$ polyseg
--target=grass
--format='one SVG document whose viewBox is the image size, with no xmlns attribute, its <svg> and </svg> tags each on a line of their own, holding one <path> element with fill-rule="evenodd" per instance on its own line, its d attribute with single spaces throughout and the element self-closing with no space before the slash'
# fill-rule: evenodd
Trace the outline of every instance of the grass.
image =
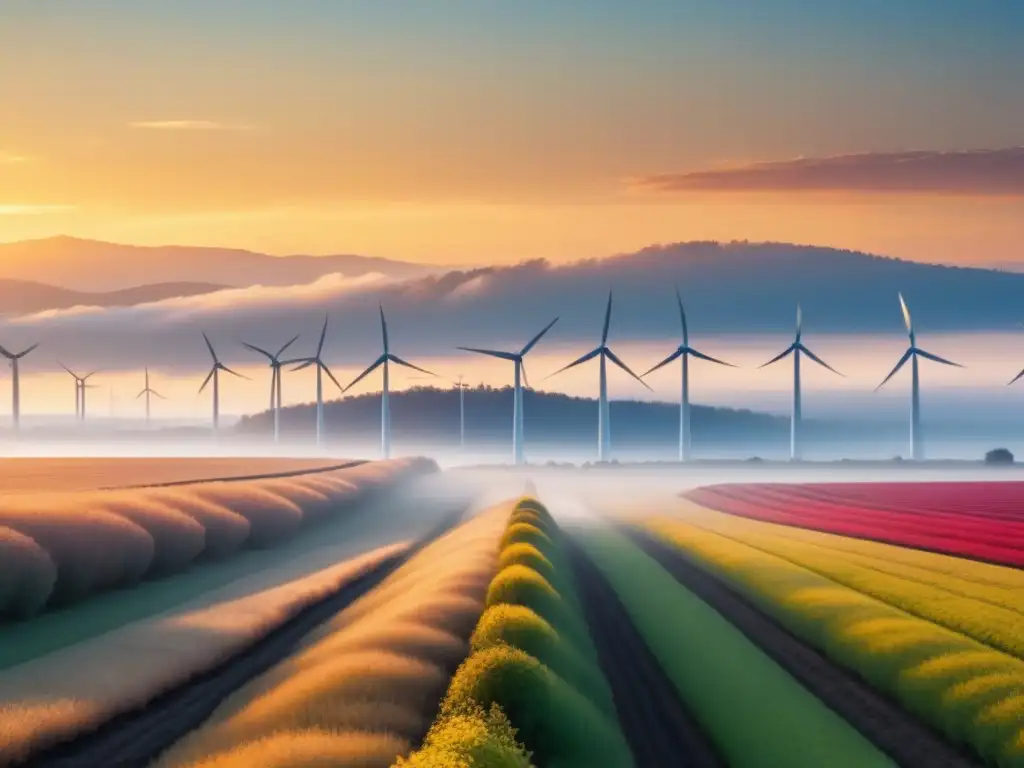
<svg viewBox="0 0 1024 768">
<path fill-rule="evenodd" d="M 1024 767 L 1024 661 L 996 650 L 969 637 L 916 616 L 767 551 L 675 519 L 658 518 L 646 524 L 651 531 L 686 554 L 697 565 L 725 579 L 795 634 L 858 674 L 945 735 L 952 743 L 968 745 L 990 765 Z"/>
<path fill-rule="evenodd" d="M 207 482 L 170 488 L 145 488 L 118 491 L 16 495 L 8 497 L 0 510 L 0 529 L 5 530 L 3 551 L 16 550 L 18 559 L 0 559 L 0 613 L 23 616 L 47 607 L 72 603 L 104 590 L 134 585 L 142 579 L 180 573 L 198 559 L 210 560 L 236 552 L 243 546 L 256 548 L 278 545 L 295 535 L 307 519 L 347 510 L 358 493 L 434 468 L 433 463 L 412 459 L 359 465 L 314 476 L 223 482 Z M 56 580 L 39 558 L 28 554 L 32 544 L 42 550 L 56 569 Z M 12 533 L 21 535 L 17 547 Z M 38 566 L 25 570 L 28 561 Z"/>
<path fill-rule="evenodd" d="M 247 584 L 262 573 L 274 577 L 266 584 L 270 585 L 311 575 L 351 556 L 409 538 L 425 535 L 455 506 L 468 503 L 462 491 L 451 486 L 441 474 L 421 476 L 395 486 L 382 495 L 356 503 L 351 512 L 301 530 L 295 538 L 272 549 L 244 549 L 229 558 L 212 561 L 167 578 L 143 581 L 129 588 L 106 591 L 84 601 L 38 614 L 29 621 L 0 624 L 0 671 L 109 632 L 127 624 L 181 608 L 188 603 L 232 584 Z M 0 557 L 0 571 L 8 561 Z M 187 489 L 165 489 L 176 493 Z"/>
<path fill-rule="evenodd" d="M 481 514 L 424 548 L 376 589 L 307 637 L 300 651 L 226 700 L 203 727 L 179 743 L 158 764 L 163 767 L 193 765 L 242 766 L 255 768 L 283 764 L 256 744 L 273 744 L 283 755 L 308 751 L 310 762 L 285 764 L 328 764 L 338 766 L 389 766 L 401 755 L 408 754 L 428 730 L 451 674 L 468 650 L 467 639 L 483 608 L 487 586 L 496 568 L 496 546 L 508 511 L 496 508 Z"/>
<path fill-rule="evenodd" d="M 210 668 L 272 630 L 303 607 L 332 592 L 386 558 L 403 550 L 405 543 L 378 548 L 294 581 L 273 572 L 257 574 L 198 599 L 174 612 L 138 622 L 89 641 L 0 673 L 0 765 L 25 757 L 39 749 L 99 725 L 115 715 L 139 705 L 197 673 Z M 335 550 L 336 561 L 345 553 Z"/>
<path fill-rule="evenodd" d="M 818 700 L 709 605 L 700 600 L 625 537 L 611 531 L 589 529 L 580 533 L 580 542 L 621 599 L 633 622 L 692 712 L 727 763 L 734 768 L 759 768 L 766 765 L 794 768 L 863 768 L 892 765 L 891 761 L 835 713 Z"/>
<path fill-rule="evenodd" d="M 449 735 L 462 729 L 465 712 L 495 712 L 494 718 L 506 716 L 525 748 L 501 730 L 502 755 L 508 766 L 528 765 L 527 748 L 546 766 L 632 766 L 631 753 L 619 729 L 611 694 L 600 668 L 558 540 L 560 533 L 549 513 L 532 498 L 519 501 L 501 538 L 500 563 L 504 564 L 487 589 L 487 606 L 471 639 L 472 652 L 453 677 L 438 717 L 422 750 L 412 755 L 409 765 L 444 765 Z"/>
</svg>

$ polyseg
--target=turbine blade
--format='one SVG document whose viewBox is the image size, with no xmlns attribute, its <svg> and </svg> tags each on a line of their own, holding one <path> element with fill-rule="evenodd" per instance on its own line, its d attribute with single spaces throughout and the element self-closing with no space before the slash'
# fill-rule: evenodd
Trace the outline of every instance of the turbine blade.
<svg viewBox="0 0 1024 768">
<path fill-rule="evenodd" d="M 307 368 L 316 363 L 316 358 L 310 358 L 306 359 L 298 359 L 285 361 L 281 361 L 281 365 L 287 365 L 300 364 L 290 370 L 293 372 Z"/>
<path fill-rule="evenodd" d="M 964 368 L 965 366 L 962 365 L 920 349 L 917 349 L 917 354 L 920 356 L 932 361 L 954 367 Z"/>
<path fill-rule="evenodd" d="M 78 381 L 78 376 L 69 368 L 58 360 L 58 365 L 71 375 Z"/>
<path fill-rule="evenodd" d="M 605 348 L 605 353 L 610 360 L 619 367 L 639 382 L 646 388 L 651 391 L 653 391 L 651 387 L 639 376 L 634 372 L 609 349 Z"/>
<path fill-rule="evenodd" d="M 528 379 L 525 363 L 523 360 L 520 364 L 520 369 L 522 376 L 524 385 L 528 388 L 530 388 L 530 385 Z"/>
<path fill-rule="evenodd" d="M 796 335 L 798 339 L 802 333 L 802 310 L 800 305 L 798 302 L 796 310 Z"/>
<path fill-rule="evenodd" d="M 911 315 L 907 305 L 901 292 L 898 295 L 898 296 L 902 311 L 903 316 L 908 334 L 912 334 L 913 331 Z"/>
<path fill-rule="evenodd" d="M 213 346 L 205 332 L 202 333 L 203 338 L 214 361 L 214 362 L 218 362 L 218 359 L 213 347 Z"/>
<path fill-rule="evenodd" d="M 608 334 L 609 334 L 610 321 L 612 305 L 612 291 L 609 291 L 609 295 L 604 323 L 602 335 L 602 341 L 601 343 L 602 347 L 606 346 Z"/>
<path fill-rule="evenodd" d="M 676 285 L 675 290 L 680 317 L 683 344 L 683 347 L 688 346 L 688 327 L 685 312 L 678 287 Z"/>
<path fill-rule="evenodd" d="M 299 334 L 293 337 L 280 348 L 279 349 L 274 357 L 278 357 L 286 351 L 288 347 L 292 345 L 299 337 Z"/>
<path fill-rule="evenodd" d="M 263 349 L 251 344 L 247 342 L 242 342 L 242 345 L 253 351 L 258 353 L 264 356 L 269 360 L 273 361 L 274 357 L 269 351 Z"/>
<path fill-rule="evenodd" d="M 151 394 L 152 394 L 160 399 L 164 400 L 168 399 L 158 392 L 154 390 L 150 390 Z"/>
<path fill-rule="evenodd" d="M 389 347 L 388 335 L 385 316 L 383 311 L 382 304 L 379 304 L 379 308 L 381 321 L 383 345 L 385 355 L 388 353 Z"/>
<path fill-rule="evenodd" d="M 0 355 L 13 360 L 15 356 L 2 346 L 0 346 Z"/>
<path fill-rule="evenodd" d="M 840 372 L 833 368 L 818 357 L 805 346 L 801 343 L 798 348 L 813 361 L 838 375 L 843 376 Z"/>
<path fill-rule="evenodd" d="M 325 318 L 318 344 L 316 357 L 320 357 L 325 343 L 326 333 L 327 332 L 329 316 L 325 314 Z"/>
<path fill-rule="evenodd" d="M 911 357 L 913 353 L 913 348 L 908 348 L 893 369 L 875 389 L 876 392 L 893 377 Z"/>
<path fill-rule="evenodd" d="M 791 345 L 782 352 L 758 368 L 764 368 L 770 365 L 783 359 L 793 352 L 795 348 L 795 345 Z"/>
<path fill-rule="evenodd" d="M 19 353 L 14 356 L 21 359 L 36 349 L 39 345 L 39 343 L 36 343 Z"/>
<path fill-rule="evenodd" d="M 201 386 L 198 391 L 201 394 L 205 389 L 216 372 L 216 368 L 212 368 L 203 382 Z"/>
<path fill-rule="evenodd" d="M 525 356 L 551 328 L 558 320 L 560 318 L 556 317 L 525 346 L 520 352 L 520 356 Z"/>
<path fill-rule="evenodd" d="M 1017 381 L 1023 377 L 1024 377 L 1024 370 L 1021 370 L 1015 377 L 1008 382 L 1007 386 L 1014 384 Z"/>
<path fill-rule="evenodd" d="M 517 360 L 521 356 L 514 353 L 476 348 L 469 348 L 459 346 L 457 349 L 490 356 L 506 360 L 513 361 Z"/>
<path fill-rule="evenodd" d="M 579 365 L 592 359 L 602 352 L 603 347 L 598 347 L 565 366 L 559 369 L 553 373 L 548 375 L 544 380 L 546 380 L 564 371 Z"/>
<path fill-rule="evenodd" d="M 343 388 L 343 392 L 347 391 L 385 362 L 387 359 L 387 355 L 382 355 L 347 386 Z"/>
<path fill-rule="evenodd" d="M 230 374 L 243 379 L 250 380 L 248 377 L 237 372 L 225 365 L 221 364 L 220 369 Z"/>
<path fill-rule="evenodd" d="M 389 354 L 387 357 L 393 362 L 397 364 L 420 372 L 432 376 L 437 376 L 434 373 L 412 364 L 393 354 Z"/>
<path fill-rule="evenodd" d="M 145 393 L 146 395 L 146 390 L 143 390 L 139 392 L 135 399 L 137 400 L 141 398 Z"/>
<path fill-rule="evenodd" d="M 688 347 L 685 351 L 697 358 L 724 366 L 736 368 L 738 366 L 707 355 L 693 348 Z"/>
<path fill-rule="evenodd" d="M 330 379 L 339 389 L 339 390 L 343 390 L 343 388 L 333 374 L 327 365 L 321 362 L 319 364 L 320 368 L 325 372 Z"/>
<path fill-rule="evenodd" d="M 667 365 L 679 357 L 683 354 L 683 348 L 681 347 L 674 351 L 673 353 L 641 375 L 641 377 L 645 377 L 651 373 Z"/>
</svg>

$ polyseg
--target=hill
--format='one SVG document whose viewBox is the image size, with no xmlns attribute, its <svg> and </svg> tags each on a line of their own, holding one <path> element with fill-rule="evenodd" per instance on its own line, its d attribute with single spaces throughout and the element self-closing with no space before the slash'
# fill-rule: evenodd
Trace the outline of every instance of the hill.
<svg viewBox="0 0 1024 768">
<path fill-rule="evenodd" d="M 597 400 L 528 389 L 524 393 L 524 433 L 531 444 L 581 444 L 596 440 Z M 419 387 L 391 394 L 392 427 L 395 440 L 429 439 L 456 445 L 459 438 L 459 400 L 457 390 Z M 612 434 L 617 445 L 670 445 L 678 442 L 678 404 L 631 401 L 612 401 L 611 408 Z M 766 439 L 788 435 L 789 419 L 748 411 L 694 405 L 693 412 L 693 441 L 704 443 L 739 443 L 754 436 Z M 465 391 L 466 438 L 468 443 L 511 441 L 512 389 L 480 386 Z M 332 433 L 352 438 L 373 438 L 380 435 L 380 394 L 374 393 L 325 402 L 325 419 Z M 282 412 L 282 433 L 305 436 L 315 431 L 315 404 L 286 407 Z M 273 418 L 269 412 L 243 417 L 235 429 L 244 434 L 271 434 Z"/>
<path fill-rule="evenodd" d="M 237 287 L 259 284 L 268 285 L 291 285 L 311 282 L 326 274 L 339 273 L 352 277 L 373 273 L 399 278 L 419 276 L 432 270 L 427 266 L 380 258 L 351 255 L 312 256 L 300 255 L 278 257 L 246 250 L 191 246 L 174 246 L 142 247 L 60 236 L 45 239 L 5 243 L 0 243 L 0 279 L 35 280 L 43 276 L 57 286 L 78 291 L 115 291 L 146 283 L 202 282 Z"/>
<path fill-rule="evenodd" d="M 0 279 L 0 306 L 5 314 L 27 314 L 50 309 L 62 309 L 79 306 L 106 307 L 116 307 L 129 306 L 176 297 L 200 295 L 220 290 L 225 286 L 209 283 L 180 282 L 148 284 L 109 292 L 83 292 L 32 281 L 9 279 Z"/>
</svg>

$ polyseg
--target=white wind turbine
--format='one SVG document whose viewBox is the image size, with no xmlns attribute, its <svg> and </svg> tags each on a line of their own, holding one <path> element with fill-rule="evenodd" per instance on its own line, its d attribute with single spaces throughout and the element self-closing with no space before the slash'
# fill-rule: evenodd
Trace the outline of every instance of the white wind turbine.
<svg viewBox="0 0 1024 768">
<path fill-rule="evenodd" d="M 212 399 L 213 417 L 213 429 L 216 434 L 219 428 L 219 373 L 221 370 L 240 378 L 247 379 L 249 378 L 231 369 L 220 361 L 207 335 L 203 331 L 202 336 L 211 355 L 213 363 L 209 372 L 198 392 L 202 393 L 211 381 L 213 382 L 213 395 Z"/>
<path fill-rule="evenodd" d="M 383 366 L 383 384 L 381 402 L 381 418 L 382 450 L 383 458 L 390 459 L 391 447 L 391 425 L 389 395 L 389 363 L 409 368 L 431 376 L 435 374 L 408 362 L 390 352 L 386 321 L 382 306 L 380 306 L 380 312 L 383 346 L 383 353 L 365 370 L 343 389 L 345 393 L 360 381 L 379 367 Z"/>
<path fill-rule="evenodd" d="M 144 370 L 145 379 L 144 380 L 145 386 L 137 395 L 136 400 L 145 396 L 145 403 L 146 423 L 148 427 L 151 422 L 151 396 L 155 396 L 162 400 L 166 400 L 166 398 L 150 386 L 150 380 L 147 365 Z"/>
<path fill-rule="evenodd" d="M 341 386 L 322 358 L 329 318 L 325 318 L 315 356 L 311 357 L 282 361 L 282 365 L 298 364 L 292 371 L 301 370 L 310 366 L 316 365 L 316 445 L 322 445 L 325 432 L 323 392 L 323 383 L 322 376 L 324 372 L 341 391 Z"/>
<path fill-rule="evenodd" d="M 901 293 L 898 293 L 899 299 L 909 339 L 909 347 L 892 370 L 878 386 L 875 391 L 879 389 L 901 369 L 909 359 L 912 365 L 910 443 L 911 459 L 920 460 L 924 459 L 923 440 L 920 419 L 920 388 L 918 358 L 922 357 L 929 360 L 950 366 L 963 368 L 964 366 L 945 359 L 919 348 L 916 343 L 916 337 L 913 327 L 910 312 Z"/>
<path fill-rule="evenodd" d="M 75 396 L 76 420 L 80 421 L 84 421 L 85 417 L 85 402 L 86 388 L 92 388 L 95 386 L 87 384 L 88 379 L 95 375 L 99 371 L 92 371 L 84 376 L 80 376 L 63 364 L 59 363 L 64 370 L 73 377 L 75 384 Z"/>
<path fill-rule="evenodd" d="M 39 346 L 37 343 L 18 353 L 12 353 L 0 345 L 0 353 L 9 360 L 12 370 L 12 420 L 14 431 L 20 430 L 20 380 L 19 361 Z"/>
<path fill-rule="evenodd" d="M 266 357 L 272 372 L 270 396 L 270 409 L 273 415 L 273 435 L 275 443 L 280 441 L 280 416 L 282 404 L 281 367 L 285 364 L 279 357 L 300 337 L 296 335 L 282 346 L 274 353 L 256 346 L 247 342 L 242 342 L 243 346 Z"/>
<path fill-rule="evenodd" d="M 691 453 L 691 431 L 689 385 L 689 360 L 690 356 L 728 367 L 737 367 L 731 364 L 709 356 L 689 346 L 688 327 L 685 312 L 678 289 L 676 289 L 677 302 L 680 316 L 682 335 L 682 344 L 669 356 L 642 375 L 643 378 L 677 359 L 681 359 L 681 389 L 679 435 L 679 462 L 689 461 Z"/>
<path fill-rule="evenodd" d="M 793 372 L 794 377 L 791 425 L 791 460 L 796 461 L 802 459 L 802 403 L 800 358 L 802 353 L 818 364 L 838 375 L 843 376 L 809 350 L 802 342 L 802 312 L 798 303 L 796 314 L 796 331 L 793 343 L 781 353 L 760 367 L 764 368 L 793 354 Z"/>
<path fill-rule="evenodd" d="M 524 444 L 523 391 L 522 386 L 524 381 L 529 386 L 526 374 L 524 359 L 529 352 L 560 318 L 556 317 L 534 337 L 518 352 L 509 352 L 477 348 L 457 347 L 458 349 L 514 362 L 513 415 L 513 462 L 518 465 L 524 463 Z"/>
<path fill-rule="evenodd" d="M 598 460 L 603 462 L 608 460 L 610 456 L 610 413 L 607 390 L 607 361 L 609 360 L 626 372 L 649 390 L 651 389 L 644 381 L 618 358 L 607 345 L 612 305 L 612 294 L 610 290 L 600 346 L 589 352 L 545 378 L 550 378 L 560 373 L 597 357 L 600 359 L 598 441 Z"/>
</svg>

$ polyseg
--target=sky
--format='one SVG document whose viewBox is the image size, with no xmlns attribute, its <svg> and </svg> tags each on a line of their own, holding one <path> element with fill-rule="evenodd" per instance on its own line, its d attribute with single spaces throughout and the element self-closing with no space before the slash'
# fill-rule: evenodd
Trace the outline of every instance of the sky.
<svg viewBox="0 0 1024 768">
<path fill-rule="evenodd" d="M 562 0 L 382 2 L 375 0 L 93 0 L 9 0 L 0 11 L 0 241 L 65 234 L 139 244 L 179 243 L 244 247 L 272 253 L 358 253 L 446 264 L 498 263 L 542 256 L 557 261 L 635 250 L 651 243 L 698 239 L 776 240 L 854 248 L 927 261 L 988 264 L 1023 261 L 1024 121 L 1024 4 L 989 1 L 779 0 Z"/>
</svg>

